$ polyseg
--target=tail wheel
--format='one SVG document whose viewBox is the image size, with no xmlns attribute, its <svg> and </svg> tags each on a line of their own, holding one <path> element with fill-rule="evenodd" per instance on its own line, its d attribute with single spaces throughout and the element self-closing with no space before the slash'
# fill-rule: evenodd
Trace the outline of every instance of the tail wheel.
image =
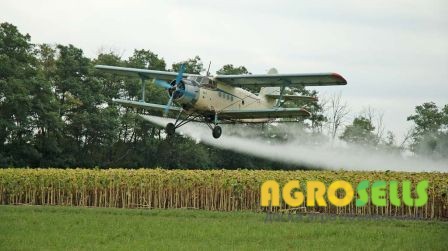
<svg viewBox="0 0 448 251">
<path fill-rule="evenodd" d="M 212 133 L 213 137 L 217 139 L 218 138 L 221 136 L 222 130 L 220 126 L 215 126 L 213 129 Z"/>
<path fill-rule="evenodd" d="M 175 134 L 175 130 L 176 128 L 174 124 L 172 123 L 168 123 L 166 126 L 165 130 L 168 135 L 171 136 Z"/>
</svg>

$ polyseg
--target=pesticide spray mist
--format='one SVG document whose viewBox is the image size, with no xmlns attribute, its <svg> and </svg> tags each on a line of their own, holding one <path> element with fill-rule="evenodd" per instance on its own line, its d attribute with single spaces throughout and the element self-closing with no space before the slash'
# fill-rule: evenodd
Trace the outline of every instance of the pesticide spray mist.
<svg viewBox="0 0 448 251">
<path fill-rule="evenodd" d="M 383 171 L 434 172 L 448 172 L 448 162 L 427 160 L 428 159 L 410 158 L 406 159 L 396 154 L 393 154 L 378 150 L 368 149 L 358 145 L 335 146 L 316 138 L 312 140 L 300 137 L 296 140 L 283 143 L 272 143 L 266 139 L 257 138 L 253 129 L 240 126 L 231 126 L 223 127 L 223 135 L 218 139 L 214 139 L 211 134 L 211 130 L 206 125 L 195 123 L 190 123 L 175 130 L 178 133 L 187 136 L 197 141 L 211 146 L 234 151 L 281 162 L 298 164 L 316 168 L 320 168 L 336 170 Z M 168 123 L 174 121 L 170 119 L 145 115 L 139 115 L 144 119 L 156 125 L 163 127 Z M 233 132 L 231 135 L 225 132 Z"/>
</svg>

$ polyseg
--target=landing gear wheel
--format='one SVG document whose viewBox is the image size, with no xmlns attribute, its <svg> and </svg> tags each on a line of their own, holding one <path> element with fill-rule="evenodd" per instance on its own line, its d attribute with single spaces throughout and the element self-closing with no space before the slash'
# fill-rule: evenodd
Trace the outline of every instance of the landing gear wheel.
<svg viewBox="0 0 448 251">
<path fill-rule="evenodd" d="M 174 124 L 172 123 L 168 123 L 166 126 L 165 130 L 168 135 L 171 136 L 175 134 L 175 130 L 176 128 Z"/>
<path fill-rule="evenodd" d="M 212 133 L 213 137 L 217 139 L 218 138 L 221 136 L 222 130 L 220 126 L 215 126 L 212 131 Z"/>
</svg>

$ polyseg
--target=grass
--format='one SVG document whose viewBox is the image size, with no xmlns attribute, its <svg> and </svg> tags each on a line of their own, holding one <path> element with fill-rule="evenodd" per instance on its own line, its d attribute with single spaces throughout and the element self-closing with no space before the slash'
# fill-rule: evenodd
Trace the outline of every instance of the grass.
<svg viewBox="0 0 448 251">
<path fill-rule="evenodd" d="M 291 222 L 265 222 L 265 214 L 248 212 L 218 212 L 191 210 L 152 210 L 58 207 L 28 206 L 0 206 L 0 250 L 161 250 L 188 249 L 227 250 L 231 249 L 244 250 L 277 249 L 348 249 L 431 250 L 445 250 L 448 246 L 448 223 L 436 221 L 400 220 L 391 219 L 385 220 L 360 220 L 356 221 L 348 219 L 321 221 L 317 222 L 310 220 Z"/>
</svg>

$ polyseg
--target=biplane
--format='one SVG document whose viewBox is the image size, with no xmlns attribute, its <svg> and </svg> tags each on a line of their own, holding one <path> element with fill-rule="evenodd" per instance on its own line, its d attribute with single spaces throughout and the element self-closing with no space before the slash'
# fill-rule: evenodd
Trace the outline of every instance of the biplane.
<svg viewBox="0 0 448 251">
<path fill-rule="evenodd" d="M 175 122 L 166 124 L 165 130 L 168 135 L 173 135 L 176 129 L 190 122 L 201 122 L 207 124 L 211 130 L 214 138 L 220 138 L 222 131 L 220 124 L 245 123 L 266 123 L 283 118 L 309 117 L 311 113 L 303 107 L 291 108 L 283 108 L 284 102 L 290 100 L 300 100 L 317 101 L 316 97 L 285 94 L 285 88 L 304 86 L 319 86 L 346 85 L 347 81 L 340 75 L 336 73 L 294 74 L 278 74 L 275 69 L 271 69 L 268 74 L 224 75 L 210 76 L 207 71 L 207 75 L 184 73 L 186 67 L 182 64 L 178 73 L 173 72 L 100 65 L 95 65 L 96 69 L 103 71 L 131 76 L 136 76 L 141 79 L 142 91 L 142 100 L 134 100 L 114 99 L 113 101 L 122 105 L 140 108 L 145 110 L 162 112 L 163 116 L 175 118 Z M 168 103 L 164 105 L 145 102 L 146 81 L 151 79 L 155 85 L 167 90 L 169 97 Z M 260 87 L 260 91 L 256 94 L 244 89 L 250 86 Z"/>
</svg>

